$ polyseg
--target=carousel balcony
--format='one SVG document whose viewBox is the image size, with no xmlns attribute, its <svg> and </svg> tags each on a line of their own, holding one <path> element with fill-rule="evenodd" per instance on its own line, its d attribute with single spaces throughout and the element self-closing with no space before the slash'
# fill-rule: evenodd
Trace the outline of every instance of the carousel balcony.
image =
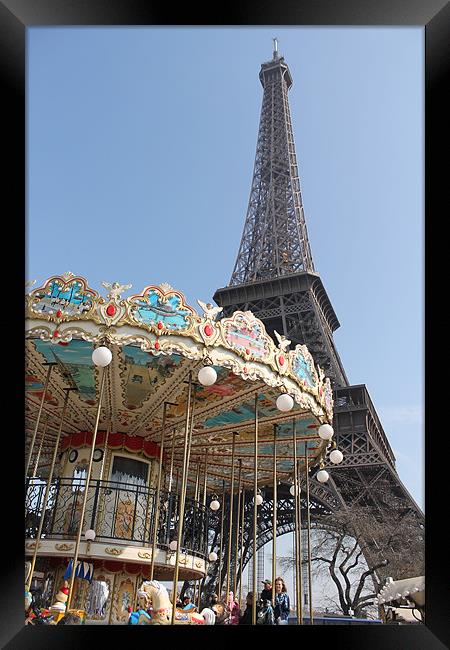
<svg viewBox="0 0 450 650">
<path fill-rule="evenodd" d="M 129 562 L 147 563 L 151 561 L 154 530 L 156 524 L 155 576 L 163 579 L 172 575 L 175 553 L 169 549 L 170 542 L 176 538 L 179 524 L 179 494 L 161 489 L 160 496 L 158 524 L 156 520 L 156 489 L 112 481 L 92 480 L 89 485 L 82 531 L 95 530 L 95 541 L 82 541 L 79 557 L 95 559 L 118 559 Z M 39 556 L 49 556 L 69 554 L 73 549 L 79 525 L 80 510 L 85 488 L 80 479 L 55 478 L 51 484 L 38 551 Z M 205 572 L 208 552 L 208 531 L 217 525 L 217 516 L 206 506 L 190 497 L 186 497 L 182 529 L 181 556 L 179 561 L 186 578 L 194 579 Z M 42 511 L 46 482 L 36 477 L 28 477 L 26 483 L 26 506 L 25 529 L 27 551 L 34 547 Z"/>
</svg>

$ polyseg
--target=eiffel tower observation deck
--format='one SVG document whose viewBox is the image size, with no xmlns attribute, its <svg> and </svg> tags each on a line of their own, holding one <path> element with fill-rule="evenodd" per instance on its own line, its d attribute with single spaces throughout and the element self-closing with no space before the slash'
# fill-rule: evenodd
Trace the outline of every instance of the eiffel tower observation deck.
<svg viewBox="0 0 450 650">
<path fill-rule="evenodd" d="M 334 421 L 335 441 L 344 455 L 344 462 L 333 468 L 326 486 L 314 482 L 312 514 L 318 522 L 326 511 L 328 524 L 332 521 L 333 513 L 358 506 L 367 507 L 375 517 L 391 521 L 408 515 L 416 519 L 414 536 L 423 541 L 424 515 L 399 478 L 395 464 L 395 457 L 365 385 L 351 386 L 333 340 L 333 334 L 340 325 L 322 281 L 314 266 L 306 225 L 288 97 L 293 81 L 291 72 L 274 39 L 273 59 L 262 64 L 259 76 L 263 89 L 262 105 L 251 189 L 241 242 L 229 284 L 215 292 L 214 298 L 226 317 L 237 310 L 252 312 L 262 320 L 271 336 L 276 331 L 291 342 L 291 349 L 298 344 L 306 344 L 316 362 L 330 378 L 334 391 Z M 396 559 L 396 567 L 403 566 L 405 575 L 420 575 L 423 570 L 423 549 L 413 558 L 407 558 L 407 544 L 402 548 L 393 549 L 385 575 L 392 575 L 392 561 Z M 258 548 L 270 540 L 271 528 L 262 526 L 258 540 Z M 370 551 L 365 550 L 366 560 L 380 561 L 375 540 Z M 294 523 L 285 524 L 280 533 L 292 530 Z M 254 552 L 249 538 L 248 553 Z M 396 577 L 402 577 L 400 568 Z"/>
</svg>

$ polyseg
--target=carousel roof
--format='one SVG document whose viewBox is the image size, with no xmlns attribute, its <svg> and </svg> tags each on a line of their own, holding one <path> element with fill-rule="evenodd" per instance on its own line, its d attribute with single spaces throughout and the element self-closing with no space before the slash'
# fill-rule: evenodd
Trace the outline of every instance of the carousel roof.
<svg viewBox="0 0 450 650">
<path fill-rule="evenodd" d="M 46 438 L 49 442 L 57 436 L 66 387 L 71 389 L 62 432 L 65 437 L 93 431 L 99 394 L 99 370 L 92 362 L 93 348 L 106 344 L 114 355 L 107 369 L 106 388 L 101 411 L 99 429 L 122 435 L 128 441 L 160 443 L 162 434 L 163 405 L 166 400 L 176 405 L 167 407 L 165 450 L 169 452 L 174 438 L 174 464 L 181 467 L 188 377 L 191 370 L 193 381 L 202 366 L 212 363 L 219 377 L 211 387 L 196 384 L 190 464 L 204 463 L 207 450 L 209 488 L 218 489 L 230 476 L 233 432 L 237 432 L 234 459 L 242 459 L 243 479 L 249 486 L 253 481 L 254 427 L 255 398 L 257 394 L 259 420 L 258 479 L 261 485 L 271 482 L 274 427 L 277 423 L 277 466 L 280 479 L 289 479 L 293 469 L 293 423 L 295 419 L 298 453 L 301 460 L 307 450 L 312 463 L 323 457 L 327 443 L 317 436 L 319 424 L 331 422 L 333 405 L 330 381 L 315 363 L 306 346 L 297 345 L 292 351 L 287 349 L 290 342 L 280 335 L 278 346 L 267 333 L 263 323 L 250 312 L 237 311 L 228 318 L 216 319 L 222 309 L 198 301 L 203 312 L 200 316 L 180 292 L 166 284 L 147 286 L 142 292 L 123 299 L 120 295 L 132 285 L 102 283 L 108 292 L 105 298 L 90 287 L 83 277 L 67 273 L 61 276 L 54 276 L 26 295 L 26 426 L 28 437 L 34 433 L 49 363 L 54 364 L 44 402 L 41 425 L 48 419 Z M 286 414 L 276 408 L 276 397 L 287 391 L 294 398 L 294 408 Z"/>
</svg>

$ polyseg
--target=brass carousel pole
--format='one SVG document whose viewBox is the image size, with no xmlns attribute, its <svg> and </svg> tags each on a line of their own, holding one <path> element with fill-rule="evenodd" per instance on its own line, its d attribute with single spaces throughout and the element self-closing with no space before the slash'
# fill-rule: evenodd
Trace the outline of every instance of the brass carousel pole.
<svg viewBox="0 0 450 650">
<path fill-rule="evenodd" d="M 277 424 L 274 425 L 273 458 L 273 531 L 272 554 L 272 604 L 274 609 L 276 596 L 275 591 L 276 569 L 276 545 L 277 523 L 277 470 L 276 466 L 277 462 L 276 449 Z"/>
<path fill-rule="evenodd" d="M 188 443 L 190 439 L 190 415 L 191 405 L 192 383 L 192 371 L 189 371 L 188 392 L 186 407 L 185 432 L 184 439 L 183 461 L 182 472 L 182 477 L 180 493 L 180 500 L 178 524 L 177 539 L 177 544 L 175 560 L 172 595 L 172 611 L 171 624 L 174 625 L 175 621 L 176 609 L 177 589 L 179 569 L 179 559 L 182 537 L 182 533 L 184 513 L 184 506 L 186 490 L 188 461 Z"/>
<path fill-rule="evenodd" d="M 66 393 L 63 406 L 60 424 L 55 443 L 55 446 L 48 478 L 44 496 L 42 503 L 42 512 L 36 537 L 35 546 L 26 590 L 29 591 L 31 584 L 39 546 L 45 517 L 47 502 L 54 471 L 63 424 L 68 402 L 69 393 L 74 388 L 65 388 L 64 390 Z"/>
<path fill-rule="evenodd" d="M 235 443 L 236 435 L 240 435 L 235 431 L 233 431 L 232 451 L 231 472 L 230 502 L 230 515 L 228 547 L 227 565 L 226 582 L 226 598 L 227 600 L 229 595 L 230 581 L 231 556 L 232 544 L 233 518 L 233 508 L 234 486 L 234 470 L 235 448 Z"/>
<path fill-rule="evenodd" d="M 153 519 L 153 530 L 152 549 L 150 573 L 150 580 L 153 580 L 154 568 L 154 563 L 156 547 L 157 533 L 159 522 L 160 499 L 161 483 L 163 468 L 163 460 L 165 436 L 166 418 L 166 410 L 168 405 L 175 405 L 175 404 L 165 401 L 163 407 L 162 430 L 162 434 L 160 443 L 159 466 L 157 488 L 155 498 L 155 513 Z"/>
<path fill-rule="evenodd" d="M 107 373 L 107 366 L 102 367 L 102 376 L 100 384 L 98 405 L 92 441 L 88 467 L 85 483 L 84 495 L 82 503 L 75 547 L 70 581 L 69 590 L 69 594 L 66 608 L 66 612 L 69 611 L 73 595 L 73 590 L 80 545 L 89 488 L 89 484 L 92 471 L 93 458 L 94 454 L 102 403 L 105 381 Z"/>
<path fill-rule="evenodd" d="M 195 501 L 199 501 L 199 491 L 200 471 L 200 463 L 198 460 L 197 465 L 196 479 L 195 486 L 194 499 Z"/>
<path fill-rule="evenodd" d="M 49 363 L 45 363 L 42 365 L 48 365 L 48 369 L 43 392 L 38 413 L 36 424 L 29 451 L 28 458 L 26 466 L 25 476 L 27 476 L 29 468 L 31 461 L 32 455 L 40 421 L 42 411 L 49 382 L 51 371 L 56 362 L 51 362 Z"/>
<path fill-rule="evenodd" d="M 173 430 L 172 440 L 171 455 L 170 468 L 168 486 L 168 491 L 170 494 L 172 490 L 173 474 L 173 464 L 174 458 L 175 436 L 175 427 Z"/>
<path fill-rule="evenodd" d="M 240 563 L 239 586 L 239 603 L 241 606 L 242 598 L 242 586 L 243 578 L 242 574 L 243 570 L 243 539 L 245 519 L 244 520 L 245 514 L 245 489 L 243 489 L 242 494 L 242 503 L 241 526 L 241 550 Z"/>
<path fill-rule="evenodd" d="M 190 459 L 192 438 L 194 417 L 195 403 L 197 387 L 197 384 L 191 381 L 193 387 L 192 394 L 192 404 L 190 422 L 188 427 L 189 429 L 189 435 L 187 452 L 186 465 L 186 480 L 184 484 L 184 499 L 186 498 L 187 486 L 187 481 L 189 473 Z"/>
<path fill-rule="evenodd" d="M 33 476 L 37 476 L 38 467 L 41 453 L 46 432 L 48 424 L 49 417 L 48 415 L 45 421 L 44 426 L 44 427 L 38 450 L 35 461 L 33 472 Z"/>
<path fill-rule="evenodd" d="M 206 449 L 205 451 L 205 455 L 204 476 L 203 497 L 203 506 L 206 506 L 207 498 L 207 465 L 208 453 L 208 449 Z"/>
<path fill-rule="evenodd" d="M 109 436 L 112 429 L 112 422 L 109 418 L 105 435 L 105 439 L 103 449 L 103 453 L 99 475 L 98 486 L 101 494 L 101 483 L 103 479 L 105 463 L 107 453 Z M 99 501 L 98 517 L 96 512 L 95 526 L 94 530 L 95 530 L 97 536 L 101 536 L 100 532 L 103 526 L 105 505 L 106 492 L 107 491 L 103 492 L 103 497 Z"/>
<path fill-rule="evenodd" d="M 294 500 L 294 519 L 295 525 L 294 530 L 295 552 L 295 574 L 296 596 L 296 602 L 297 624 L 303 624 L 302 613 L 302 604 L 301 600 L 302 596 L 302 578 L 301 565 L 299 568 L 299 563 L 301 563 L 301 557 L 299 540 L 301 536 L 301 532 L 299 529 L 299 495 L 298 486 L 297 463 L 296 421 L 293 418 L 293 440 L 294 462 L 294 489 L 295 493 Z"/>
<path fill-rule="evenodd" d="M 252 615 L 252 624 L 256 625 L 257 585 L 257 554 L 256 549 L 257 527 L 257 501 L 256 501 L 258 490 L 257 474 L 258 462 L 258 393 L 255 396 L 255 408 L 254 431 L 254 492 L 253 525 L 253 592 Z"/>
<path fill-rule="evenodd" d="M 312 583 L 311 560 L 310 530 L 310 511 L 309 488 L 308 446 L 308 441 L 305 444 L 305 466 L 306 482 L 307 524 L 307 540 L 308 562 L 308 583 L 309 597 L 310 619 L 310 624 L 313 625 L 313 615 L 312 592 Z"/>
<path fill-rule="evenodd" d="M 221 510 L 221 518 L 220 539 L 219 562 L 219 569 L 218 590 L 217 594 L 220 601 L 221 596 L 222 582 L 222 564 L 223 542 L 223 531 L 224 517 L 225 495 L 225 482 L 223 479 L 222 505 Z"/>
<path fill-rule="evenodd" d="M 299 557 L 298 566 L 300 579 L 299 580 L 299 591 L 300 603 L 299 607 L 300 615 L 300 624 L 303 624 L 303 576 L 302 565 L 303 561 L 302 538 L 302 527 L 301 504 L 300 466 L 300 458 L 297 461 L 297 481 L 298 489 L 297 512 L 298 538 L 298 553 Z"/>
<path fill-rule="evenodd" d="M 235 570 L 233 576 L 233 591 L 235 598 L 236 596 L 238 574 L 238 566 L 239 544 L 239 537 L 241 501 L 242 477 L 242 460 L 240 457 L 238 460 L 239 467 L 238 480 L 238 497 L 237 512 L 236 533 L 235 556 Z"/>
<path fill-rule="evenodd" d="M 110 419 L 108 422 L 107 429 L 105 433 L 105 439 L 104 443 L 103 454 L 100 471 L 99 478 L 100 481 L 104 480 L 103 479 L 104 468 L 107 451 L 108 445 L 108 440 L 112 427 L 112 423 Z"/>
<path fill-rule="evenodd" d="M 203 497 L 203 501 L 202 501 L 204 509 L 204 513 L 206 513 L 207 489 L 207 467 L 208 449 L 205 449 L 205 457 L 204 474 Z M 199 583 L 198 604 L 198 610 L 200 610 L 201 595 L 204 585 L 206 573 Z M 206 548 L 208 544 L 208 539 L 206 539 Z M 206 514 L 203 515 L 206 517 Z M 207 537 L 207 530 L 206 535 Z"/>
</svg>

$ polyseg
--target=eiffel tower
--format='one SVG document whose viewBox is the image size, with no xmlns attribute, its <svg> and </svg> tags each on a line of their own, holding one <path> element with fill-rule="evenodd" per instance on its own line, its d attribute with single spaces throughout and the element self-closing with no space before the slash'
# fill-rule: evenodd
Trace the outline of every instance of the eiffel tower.
<svg viewBox="0 0 450 650">
<path fill-rule="evenodd" d="M 333 424 L 337 446 L 344 453 L 344 460 L 340 466 L 331 465 L 330 478 L 326 485 L 311 480 L 310 521 L 319 527 L 325 520 L 330 527 L 337 512 L 362 505 L 379 520 L 396 518 L 399 522 L 407 515 L 412 516 L 418 541 L 424 538 L 424 516 L 397 474 L 394 455 L 365 385 L 350 385 L 333 340 L 333 333 L 340 325 L 319 274 L 315 271 L 307 233 L 288 98 L 288 92 L 292 85 L 292 76 L 284 57 L 279 55 L 277 40 L 274 39 L 273 59 L 262 64 L 259 76 L 263 89 L 262 105 L 253 176 L 246 218 L 238 254 L 229 285 L 216 291 L 214 298 L 226 317 L 236 310 L 251 311 L 263 321 L 269 334 L 277 330 L 295 345 L 305 343 L 315 359 L 332 381 L 335 403 Z M 253 534 L 248 523 L 244 537 L 244 566 L 259 548 L 272 539 L 272 513 L 271 490 L 267 487 L 257 532 L 257 548 L 253 550 Z M 396 571 L 396 578 L 423 574 L 423 543 L 417 556 L 411 559 L 406 543 L 402 548 L 391 548 L 385 573 L 380 569 L 379 578 L 388 576 L 394 558 L 396 567 L 404 566 L 405 576 Z M 277 501 L 277 535 L 293 531 L 292 498 L 280 488 Z M 371 547 L 364 553 L 368 564 L 381 561 L 376 541 L 367 540 Z M 250 500 L 246 506 L 250 522 L 252 506 Z M 307 503 L 302 501 L 302 510 L 306 509 Z"/>
</svg>

